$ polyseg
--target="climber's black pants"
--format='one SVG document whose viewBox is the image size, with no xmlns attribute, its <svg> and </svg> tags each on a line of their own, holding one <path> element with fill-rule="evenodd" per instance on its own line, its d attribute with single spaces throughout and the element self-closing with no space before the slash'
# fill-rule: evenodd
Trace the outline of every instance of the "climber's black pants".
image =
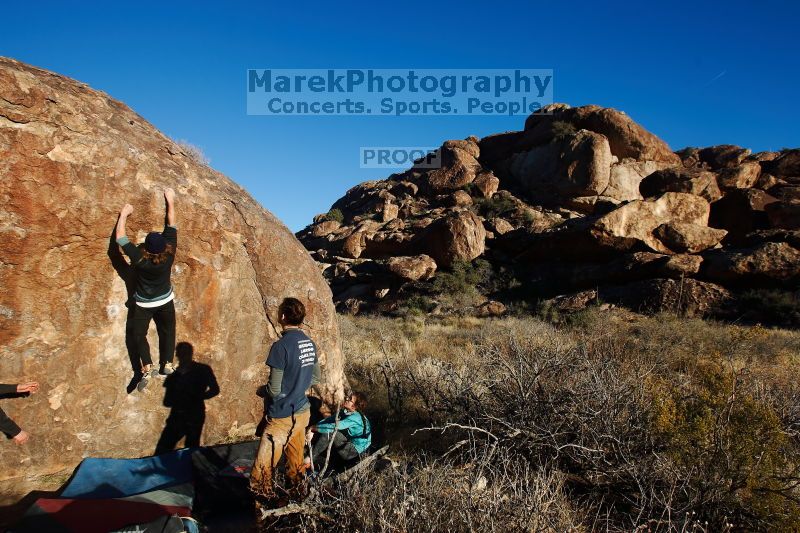
<svg viewBox="0 0 800 533">
<path fill-rule="evenodd" d="M 147 334 L 151 318 L 155 323 L 159 341 L 159 364 L 171 363 L 174 355 L 176 340 L 176 320 L 174 302 L 170 301 L 162 306 L 151 308 L 140 307 L 134 303 L 131 310 L 134 314 L 131 334 L 133 338 L 134 345 L 143 366 L 152 364 L 149 344 L 147 340 Z"/>
<path fill-rule="evenodd" d="M 346 436 L 340 430 L 333 433 L 321 433 L 317 434 L 316 439 L 312 446 L 312 454 L 314 467 L 318 470 L 324 466 L 331 435 L 333 435 L 333 444 L 331 448 L 332 459 L 337 460 L 347 466 L 358 461 L 360 454 Z"/>
</svg>

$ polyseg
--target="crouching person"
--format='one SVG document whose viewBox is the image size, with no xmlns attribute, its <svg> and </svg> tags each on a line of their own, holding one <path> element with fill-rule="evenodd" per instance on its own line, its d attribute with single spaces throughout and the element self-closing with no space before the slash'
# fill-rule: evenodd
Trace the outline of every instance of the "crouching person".
<svg viewBox="0 0 800 533">
<path fill-rule="evenodd" d="M 370 424 L 363 412 L 367 405 L 366 397 L 362 393 L 351 392 L 342 405 L 337 425 L 335 415 L 322 420 L 309 431 L 317 434 L 313 440 L 311 461 L 315 469 L 319 470 L 324 467 L 327 455 L 328 446 L 332 447 L 330 459 L 332 464 L 338 463 L 345 467 L 354 465 L 368 449 L 371 444 L 371 429 Z"/>
<path fill-rule="evenodd" d="M 305 317 L 305 309 L 302 302 L 294 298 L 285 298 L 278 310 L 279 322 L 283 330 L 281 338 L 272 344 L 266 363 L 271 369 L 267 388 L 266 423 L 250 478 L 251 491 L 258 497 L 270 500 L 275 498 L 274 474 L 282 455 L 286 455 L 286 475 L 291 488 L 298 488 L 302 479 L 305 436 L 310 417 L 310 404 L 306 394 L 311 385 L 318 383 L 320 371 L 316 347 L 314 343 L 300 328 Z"/>
</svg>

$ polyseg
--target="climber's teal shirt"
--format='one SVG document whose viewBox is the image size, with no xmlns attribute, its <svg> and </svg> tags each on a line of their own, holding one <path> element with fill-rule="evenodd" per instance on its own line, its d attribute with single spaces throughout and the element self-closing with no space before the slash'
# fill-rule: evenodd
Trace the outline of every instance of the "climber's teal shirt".
<svg viewBox="0 0 800 533">
<path fill-rule="evenodd" d="M 337 427 L 334 416 L 327 417 L 318 423 L 316 426 L 318 433 L 332 433 L 335 429 L 343 433 L 353 445 L 359 454 L 365 452 L 369 447 L 371 443 L 371 427 L 369 422 L 366 417 L 357 411 L 353 412 L 346 410 L 341 410 Z"/>
</svg>

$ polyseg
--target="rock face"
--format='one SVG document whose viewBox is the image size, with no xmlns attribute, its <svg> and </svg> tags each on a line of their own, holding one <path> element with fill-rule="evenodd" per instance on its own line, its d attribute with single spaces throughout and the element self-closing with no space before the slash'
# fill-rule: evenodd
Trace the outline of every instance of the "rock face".
<svg viewBox="0 0 800 533">
<path fill-rule="evenodd" d="M 429 256 L 423 255 L 408 257 L 394 257 L 388 260 L 387 264 L 389 271 L 401 278 L 412 281 L 426 280 L 432 278 L 435 273 L 437 266 L 436 262 Z"/>
<path fill-rule="evenodd" d="M 478 145 L 470 140 L 464 141 L 446 141 L 440 150 L 442 162 L 442 167 L 429 173 L 427 183 L 431 190 L 438 191 L 456 190 L 472 182 L 481 168 L 477 160 L 479 153 Z"/>
<path fill-rule="evenodd" d="M 268 377 L 264 364 L 269 344 L 278 337 L 276 307 L 284 296 L 295 296 L 304 301 L 308 309 L 307 328 L 323 354 L 324 393 L 335 393 L 343 387 L 343 363 L 338 342 L 338 328 L 329 288 L 311 257 L 286 227 L 231 180 L 194 160 L 188 153 L 120 102 L 73 80 L 0 57 L 0 238 L 0 355 L 4 384 L 34 378 L 42 383 L 39 394 L 24 400 L 3 400 L 2 407 L 33 436 L 24 448 L 5 444 L 0 450 L 4 480 L 50 472 L 73 466 L 85 456 L 132 457 L 152 454 L 169 410 L 163 406 L 164 390 L 157 379 L 142 393 L 125 391 L 133 372 L 125 343 L 131 272 L 111 237 L 120 207 L 128 201 L 136 208 L 128 223 L 128 236 L 139 243 L 147 232 L 163 227 L 163 187 L 176 190 L 179 245 L 173 273 L 178 341 L 190 341 L 195 346 L 196 359 L 211 366 L 221 386 L 220 396 L 208 401 L 203 440 L 208 444 L 228 437 L 252 435 L 263 411 L 255 391 Z M 338 224 L 323 222 L 315 231 L 321 237 L 337 230 Z M 151 346 L 156 359 L 158 345 L 151 326 Z"/>
<path fill-rule="evenodd" d="M 619 159 L 629 158 L 637 160 L 648 160 L 674 164 L 679 162 L 678 156 L 672 152 L 666 144 L 655 135 L 647 131 L 621 111 L 592 105 L 576 108 L 572 108 L 564 104 L 555 104 L 541 113 L 535 113 L 526 120 L 524 132 L 533 138 L 533 133 L 547 129 L 555 122 L 567 122 L 577 129 L 586 129 L 600 134 L 607 138 L 610 146 L 611 153 Z"/>
<path fill-rule="evenodd" d="M 629 250 L 638 243 L 642 243 L 656 252 L 671 253 L 670 249 L 653 232 L 660 226 L 673 223 L 691 224 L 703 227 L 708 223 L 709 205 L 705 199 L 691 194 L 669 192 L 654 201 L 633 201 L 600 218 L 595 224 L 593 231 L 598 241 L 619 250 Z"/>
<path fill-rule="evenodd" d="M 717 245 L 726 235 L 727 231 L 719 229 L 711 228 L 701 224 L 697 224 L 677 222 L 660 225 L 654 232 L 656 238 L 670 250 L 681 253 L 697 253 Z"/>
<path fill-rule="evenodd" d="M 702 169 L 675 167 L 654 172 L 646 176 L 639 184 L 639 190 L 644 197 L 655 197 L 667 192 L 679 192 L 688 193 L 703 197 L 710 203 L 720 199 L 722 195 L 717 182 L 716 176 L 712 173 Z"/>
<path fill-rule="evenodd" d="M 750 249 L 717 251 L 710 253 L 705 257 L 703 266 L 707 277 L 722 283 L 747 284 L 765 284 L 772 285 L 784 282 L 797 282 L 800 278 L 800 251 L 786 243 L 767 242 Z"/>
<path fill-rule="evenodd" d="M 732 240 L 738 240 L 754 230 L 768 229 L 770 224 L 766 210 L 766 206 L 779 201 L 766 192 L 758 189 L 739 189 L 730 191 L 724 197 L 712 204 L 710 216 L 710 225 L 714 227 L 724 229 L 728 231 Z"/>
<path fill-rule="evenodd" d="M 563 143 L 553 143 L 536 147 L 529 151 L 518 155 L 512 160 L 511 173 L 527 190 L 529 194 L 534 197 L 546 194 L 561 196 L 580 196 L 600 195 L 609 185 L 612 159 L 608 141 L 604 136 L 587 130 L 582 130 Z"/>
<path fill-rule="evenodd" d="M 425 277 L 449 271 L 462 276 L 465 261 L 480 271 L 484 302 L 470 302 L 468 312 L 487 317 L 489 301 L 509 304 L 517 287 L 530 299 L 558 299 L 569 307 L 597 300 L 640 310 L 679 309 L 700 313 L 723 313 L 736 302 L 736 291 L 750 283 L 793 290 L 797 281 L 792 275 L 800 243 L 800 149 L 750 154 L 750 150 L 731 145 L 683 149 L 677 153 L 622 112 L 595 106 L 572 107 L 556 103 L 528 117 L 524 130 L 443 143 L 443 168 L 432 170 L 416 168 L 354 187 L 332 206 L 342 210 L 346 221 L 340 226 L 321 216 L 297 235 L 323 267 L 341 310 L 395 312 L 407 298 L 420 295 L 440 302 L 432 307 L 436 313 L 450 305 L 436 291 L 437 282 Z M 399 206 L 396 218 L 388 222 L 382 214 L 387 200 Z M 430 257 L 434 265 L 414 258 L 422 254 Z"/>
<path fill-rule="evenodd" d="M 486 234 L 480 218 L 471 212 L 462 211 L 443 218 L 431 225 L 429 230 L 422 238 L 421 245 L 435 260 L 438 266 L 450 267 L 455 261 L 471 261 L 479 256 L 484 252 Z"/>
</svg>

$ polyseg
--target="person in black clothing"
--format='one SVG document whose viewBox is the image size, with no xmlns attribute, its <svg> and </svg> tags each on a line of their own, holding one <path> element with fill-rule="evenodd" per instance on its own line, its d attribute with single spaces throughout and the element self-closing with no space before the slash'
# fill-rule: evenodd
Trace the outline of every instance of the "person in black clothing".
<svg viewBox="0 0 800 533">
<path fill-rule="evenodd" d="M 193 361 L 193 345 L 187 342 L 181 342 L 175 347 L 179 364 L 175 372 L 167 377 L 164 383 L 165 391 L 164 406 L 170 407 L 171 411 L 155 451 L 156 455 L 172 451 L 181 438 L 185 437 L 184 446 L 198 448 L 205 419 L 205 401 L 218 395 L 220 391 L 216 378 L 210 366 Z"/>
<path fill-rule="evenodd" d="M 29 440 L 29 434 L 23 430 L 0 409 L 0 429 L 9 439 L 13 439 L 17 445 L 21 445 L 25 443 Z M 0 396 L 15 395 L 29 395 L 37 392 L 39 388 L 38 382 L 28 382 L 16 385 L 6 384 L 0 384 Z"/>
<path fill-rule="evenodd" d="M 133 297 L 135 303 L 130 310 L 133 314 L 131 337 L 141 362 L 141 377 L 136 389 L 142 391 L 147 385 L 150 377 L 157 375 L 165 376 L 173 373 L 174 369 L 172 363 L 175 347 L 175 330 L 176 322 L 173 290 L 170 279 L 173 264 L 177 247 L 177 229 L 175 225 L 174 191 L 170 187 L 164 191 L 166 206 L 166 224 L 162 233 L 152 232 L 147 235 L 145 242 L 137 247 L 126 237 L 125 228 L 127 218 L 133 211 L 133 207 L 127 203 L 121 210 L 116 229 L 117 242 L 129 258 L 136 273 L 136 289 Z M 153 368 L 149 345 L 146 337 L 151 319 L 155 322 L 159 340 L 159 370 Z"/>
</svg>

